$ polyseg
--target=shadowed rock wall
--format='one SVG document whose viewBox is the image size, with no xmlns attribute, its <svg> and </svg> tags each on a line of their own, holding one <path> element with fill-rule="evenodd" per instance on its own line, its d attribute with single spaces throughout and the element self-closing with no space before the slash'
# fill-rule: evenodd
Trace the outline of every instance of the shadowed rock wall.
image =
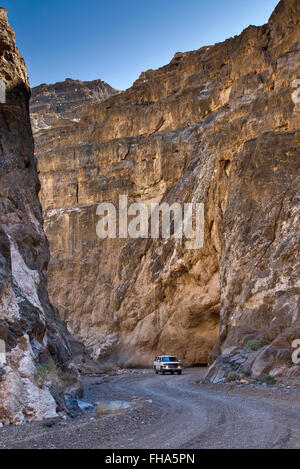
<svg viewBox="0 0 300 469">
<path fill-rule="evenodd" d="M 51 304 L 48 297 L 46 274 L 49 260 L 49 248 L 42 226 L 42 211 L 38 196 L 40 186 L 37 173 L 32 134 L 29 116 L 29 100 L 30 92 L 25 64 L 16 47 L 14 33 L 8 24 L 5 10 L 0 7 L 0 78 L 5 91 L 0 102 L 0 335 L 1 347 L 0 382 L 0 422 L 4 424 L 20 423 L 25 419 L 36 419 L 55 416 L 57 405 L 47 388 L 40 388 L 35 381 L 36 365 L 42 362 L 58 361 L 64 365 L 69 358 L 69 350 L 64 331 L 56 309 Z"/>
</svg>

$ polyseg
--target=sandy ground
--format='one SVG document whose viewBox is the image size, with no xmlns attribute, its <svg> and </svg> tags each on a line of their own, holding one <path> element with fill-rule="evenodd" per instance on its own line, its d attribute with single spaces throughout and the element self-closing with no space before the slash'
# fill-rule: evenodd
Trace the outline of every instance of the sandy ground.
<svg viewBox="0 0 300 469">
<path fill-rule="evenodd" d="M 300 448 L 300 388 L 292 379 L 283 386 L 239 385 L 232 384 L 210 385 L 200 383 L 202 371 L 198 369 L 184 371 L 182 376 L 156 375 L 150 370 L 131 372 L 108 377 L 88 377 L 84 378 L 85 390 L 84 400 L 95 404 L 100 401 L 124 400 L 131 403 L 130 407 L 116 414 L 105 416 L 90 412 L 73 419 L 56 419 L 49 421 L 29 423 L 0 429 L 0 448 L 23 449 L 103 448 L 108 449 L 191 449 L 216 448 Z"/>
</svg>

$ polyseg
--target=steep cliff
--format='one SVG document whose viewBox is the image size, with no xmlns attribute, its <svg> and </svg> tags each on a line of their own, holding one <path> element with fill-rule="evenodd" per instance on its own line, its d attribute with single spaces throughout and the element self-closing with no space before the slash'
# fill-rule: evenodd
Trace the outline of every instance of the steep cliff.
<svg viewBox="0 0 300 469">
<path fill-rule="evenodd" d="M 49 255 L 48 243 L 42 228 L 42 212 L 38 197 L 39 185 L 29 115 L 29 100 L 30 92 L 25 64 L 16 47 L 14 33 L 7 21 L 6 10 L 0 7 L 0 80 L 1 84 L 0 115 L 0 359 L 0 424 L 19 423 L 26 419 L 36 419 L 55 416 L 57 405 L 47 388 L 40 388 L 35 381 L 36 364 L 57 361 L 63 364 L 68 361 L 69 351 L 64 331 L 56 310 L 51 304 L 48 297 L 46 277 Z"/>
<path fill-rule="evenodd" d="M 177 354 L 187 363 L 204 364 L 244 346 L 251 339 L 257 339 L 263 347 L 253 357 L 261 360 L 254 367 L 258 374 L 264 371 L 288 372 L 291 368 L 291 341 L 299 336 L 299 154 L 300 0 L 282 0 L 266 25 L 259 27 L 250 26 L 241 35 L 215 45 L 187 53 L 177 53 L 168 66 L 143 73 L 130 89 L 91 106 L 79 122 L 62 120 L 36 134 L 36 149 L 42 186 L 41 199 L 45 215 L 45 229 L 50 242 L 51 256 L 49 286 L 52 299 L 59 308 L 71 331 L 88 345 L 96 357 L 109 357 L 123 363 L 140 364 L 149 363 L 155 354 L 163 352 Z M 203 249 L 186 250 L 186 239 L 97 239 L 97 204 L 105 201 L 117 204 L 119 195 L 128 195 L 129 202 L 138 201 L 150 206 L 151 202 L 200 202 L 205 204 L 205 240 Z M 210 373 L 216 373 L 222 364 L 220 359 Z"/>
</svg>

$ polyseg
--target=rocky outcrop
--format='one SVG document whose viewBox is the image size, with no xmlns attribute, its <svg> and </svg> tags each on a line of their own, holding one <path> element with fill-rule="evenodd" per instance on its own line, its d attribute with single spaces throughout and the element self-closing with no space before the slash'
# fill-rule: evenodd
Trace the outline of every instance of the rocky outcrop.
<svg viewBox="0 0 300 469">
<path fill-rule="evenodd" d="M 98 103 L 118 92 L 106 83 L 100 80 L 96 80 L 88 82 L 83 82 L 79 80 L 66 79 L 64 82 L 59 82 L 53 85 L 44 84 L 32 89 L 30 105 L 30 111 L 33 130 L 34 132 L 44 128 L 51 127 L 58 119 L 67 119 L 76 121 L 80 119 L 91 103 Z"/>
<path fill-rule="evenodd" d="M 204 364 L 245 345 L 251 338 L 260 341 L 267 364 L 264 370 L 285 372 L 292 367 L 291 344 L 299 329 L 299 153 L 300 5 L 298 0 L 281 0 L 266 26 L 258 27 L 250 26 L 238 36 L 219 44 L 187 53 L 177 53 L 169 65 L 143 73 L 130 89 L 91 106 L 79 122 L 60 121 L 36 134 L 36 149 L 42 186 L 41 199 L 45 215 L 45 228 L 50 242 L 51 256 L 49 286 L 52 299 L 60 309 L 72 333 L 83 340 L 96 357 L 108 357 L 127 364 L 149 364 L 156 353 L 175 353 L 188 364 Z M 193 202 L 205 203 L 205 241 L 202 250 L 186 250 L 186 239 L 107 239 L 101 242 L 96 236 L 97 206 L 102 201 L 117 203 L 120 194 L 126 194 L 131 202 Z"/>
<path fill-rule="evenodd" d="M 0 81 L 2 85 L 2 91 L 0 102 L 0 359 L 0 424 L 20 423 L 26 419 L 33 420 L 56 415 L 57 404 L 47 388 L 39 387 L 35 380 L 36 366 L 41 363 L 59 362 L 64 366 L 69 358 L 69 349 L 65 336 L 65 332 L 56 310 L 51 304 L 48 297 L 46 276 L 49 257 L 48 243 L 42 228 L 42 212 L 38 197 L 39 186 L 29 115 L 29 100 L 30 92 L 25 64 L 16 47 L 14 33 L 7 21 L 6 10 L 0 8 Z"/>
</svg>

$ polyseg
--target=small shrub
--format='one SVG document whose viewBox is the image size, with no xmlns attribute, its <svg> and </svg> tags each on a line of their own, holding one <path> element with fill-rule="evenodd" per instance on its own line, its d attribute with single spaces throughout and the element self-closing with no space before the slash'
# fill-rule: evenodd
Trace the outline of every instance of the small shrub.
<svg viewBox="0 0 300 469">
<path fill-rule="evenodd" d="M 253 351 L 258 351 L 261 347 L 261 343 L 256 339 L 251 339 L 253 340 L 249 340 L 244 347 L 244 350 L 248 353 L 252 352 Z"/>
<path fill-rule="evenodd" d="M 241 373 L 241 377 L 244 378 L 248 378 L 252 377 L 252 370 L 250 369 L 245 369 L 247 370 L 243 370 Z"/>
<path fill-rule="evenodd" d="M 99 418 L 103 415 L 111 415 L 116 414 L 121 411 L 128 408 L 131 404 L 132 403 L 128 403 L 119 401 L 114 401 L 110 402 L 98 402 L 96 409 L 96 417 Z"/>
<path fill-rule="evenodd" d="M 71 372 L 67 371 L 60 370 L 59 375 L 59 379 L 63 389 L 65 389 L 73 385 L 75 381 L 74 375 Z"/>
<path fill-rule="evenodd" d="M 40 365 L 36 368 L 35 373 L 35 380 L 41 385 L 42 385 L 54 374 L 56 374 L 56 368 L 54 363 L 49 364 Z"/>
<path fill-rule="evenodd" d="M 227 382 L 229 382 L 238 381 L 240 378 L 239 374 L 235 371 L 231 371 L 227 374 L 226 378 Z"/>
<path fill-rule="evenodd" d="M 75 380 L 73 374 L 70 372 L 61 368 L 59 364 L 51 363 L 48 364 L 40 365 L 36 368 L 35 373 L 35 379 L 39 386 L 43 386 L 46 382 L 52 380 L 57 382 L 60 388 L 64 390 L 73 384 Z"/>
<path fill-rule="evenodd" d="M 119 412 L 124 409 L 123 408 L 121 404 L 117 404 L 101 402 L 97 404 L 96 411 L 96 417 L 99 418 L 104 415 L 109 415 L 114 414 Z"/>
<path fill-rule="evenodd" d="M 101 372 L 106 374 L 110 373 L 115 372 L 119 369 L 118 368 L 115 364 L 107 364 L 101 367 Z"/>
<path fill-rule="evenodd" d="M 264 375 L 260 377 L 259 382 L 261 384 L 267 383 L 265 384 L 269 385 L 275 385 L 277 381 L 276 380 L 274 376 L 268 375 Z"/>
</svg>

